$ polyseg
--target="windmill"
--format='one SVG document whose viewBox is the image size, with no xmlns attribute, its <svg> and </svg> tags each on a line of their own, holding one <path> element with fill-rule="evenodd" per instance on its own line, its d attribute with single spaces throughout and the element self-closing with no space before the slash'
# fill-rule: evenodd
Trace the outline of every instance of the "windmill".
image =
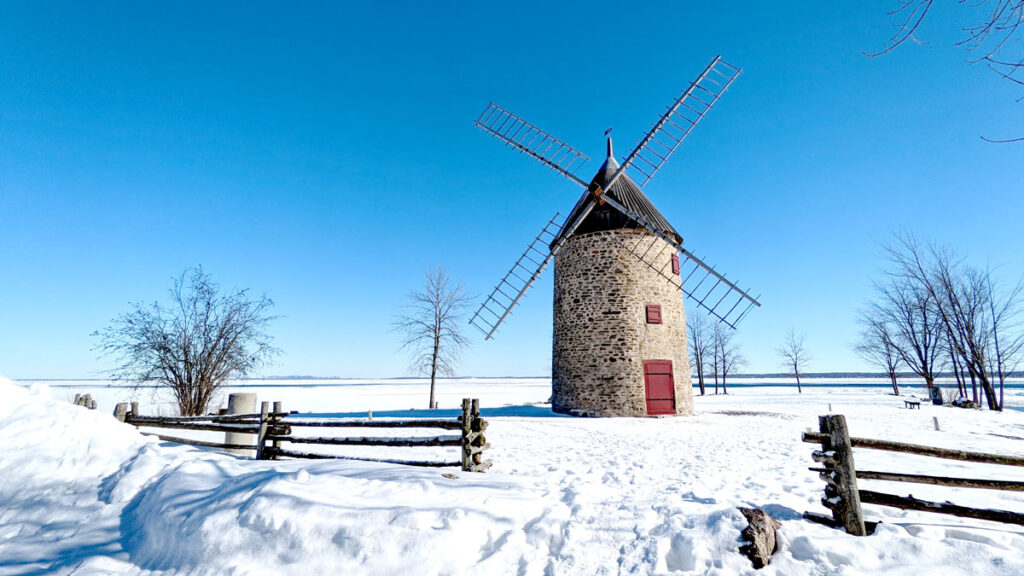
<svg viewBox="0 0 1024 576">
<path fill-rule="evenodd" d="M 620 165 L 615 159 L 609 136 L 605 162 L 588 182 L 574 173 L 589 160 L 581 152 L 492 102 L 474 123 L 493 136 L 585 188 L 564 222 L 556 212 L 469 321 L 490 339 L 551 261 L 555 259 L 552 406 L 555 412 L 607 416 L 631 416 L 692 413 L 692 388 L 690 382 L 683 293 L 714 318 L 733 329 L 759 301 L 682 246 L 683 239 L 641 191 L 740 74 L 740 70 L 716 56 L 703 72 L 680 93 Z"/>
</svg>

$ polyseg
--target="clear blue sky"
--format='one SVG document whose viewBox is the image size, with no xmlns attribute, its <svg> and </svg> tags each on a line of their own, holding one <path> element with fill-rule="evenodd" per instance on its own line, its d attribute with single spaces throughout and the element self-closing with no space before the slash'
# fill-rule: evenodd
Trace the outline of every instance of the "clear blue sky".
<svg viewBox="0 0 1024 576">
<path fill-rule="evenodd" d="M 224 284 L 267 293 L 283 316 L 271 329 L 284 353 L 265 373 L 395 377 L 408 372 L 390 323 L 405 294 L 420 285 L 422 269 L 443 264 L 474 293 L 485 296 L 553 212 L 571 210 L 578 188 L 474 129 L 472 121 L 492 99 L 588 153 L 595 171 L 603 152 L 603 130 L 613 126 L 619 154 L 624 155 L 677 93 L 716 54 L 745 69 L 739 80 L 645 190 L 695 251 L 762 297 L 764 306 L 745 319 L 738 336 L 753 372 L 777 371 L 775 348 L 789 327 L 806 333 L 819 371 L 869 369 L 853 352 L 857 310 L 870 297 L 870 280 L 879 273 L 878 245 L 897 227 L 953 245 L 1015 279 L 1022 273 L 1023 145 L 988 145 L 978 138 L 1024 136 L 1021 91 L 982 67 L 966 65 L 956 6 L 935 12 L 917 36 L 925 42 L 874 60 L 864 57 L 892 32 L 891 0 L 853 3 L 777 2 L 685 3 L 681 2 L 349 3 L 70 3 L 0 3 L 0 372 L 15 378 L 94 377 L 101 368 L 90 335 L 133 302 L 163 299 L 174 275 L 199 264 Z M 476 335 L 460 371 L 464 375 L 544 375 L 550 372 L 551 279 L 549 270 L 495 340 L 484 342 Z"/>
</svg>

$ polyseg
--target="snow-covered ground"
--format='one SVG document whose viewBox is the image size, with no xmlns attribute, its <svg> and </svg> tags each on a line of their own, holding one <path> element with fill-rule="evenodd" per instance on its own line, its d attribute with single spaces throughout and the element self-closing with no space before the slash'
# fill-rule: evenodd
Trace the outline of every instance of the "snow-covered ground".
<svg viewBox="0 0 1024 576">
<path fill-rule="evenodd" d="M 859 538 L 800 519 L 804 510 L 820 511 L 823 484 L 809 468 L 811 445 L 800 442 L 800 432 L 816 426 L 819 413 L 845 413 L 854 435 L 1024 456 L 1024 390 L 1009 390 L 1004 414 L 933 406 L 909 411 L 883 388 L 808 387 L 800 396 L 791 387 L 733 387 L 728 396 L 697 397 L 695 417 L 642 419 L 579 419 L 558 417 L 535 405 L 549 396 L 548 382 L 538 379 L 443 381 L 439 397 L 442 408 L 453 409 L 463 396 L 479 397 L 490 426 L 492 470 L 485 474 L 349 461 L 257 461 L 149 439 L 109 416 L 115 401 L 140 400 L 143 413 L 172 412 L 159 392 L 112 388 L 101 382 L 0 383 L 0 574 L 742 574 L 755 572 L 736 550 L 744 521 L 736 506 L 760 506 L 782 521 L 779 550 L 764 574 L 1024 574 L 1024 527 L 866 505 L 867 518 L 883 522 L 874 536 Z M 299 411 L 404 415 L 426 401 L 422 381 L 246 382 L 246 390 Z M 970 464 L 858 450 L 859 468 L 1024 480 L 1024 469 Z M 1023 494 L 864 481 L 861 486 L 924 498 L 1024 512 Z M 70 405 L 66 400 L 86 391 L 100 402 L 96 412 Z"/>
</svg>

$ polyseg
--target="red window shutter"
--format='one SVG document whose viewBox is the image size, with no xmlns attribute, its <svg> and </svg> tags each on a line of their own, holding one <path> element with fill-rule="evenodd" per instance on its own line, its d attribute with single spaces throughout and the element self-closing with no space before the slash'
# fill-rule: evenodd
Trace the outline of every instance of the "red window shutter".
<svg viewBox="0 0 1024 576">
<path fill-rule="evenodd" d="M 680 275 L 680 259 L 678 253 L 672 254 L 672 273 L 676 275 Z"/>
<path fill-rule="evenodd" d="M 646 313 L 647 323 L 652 324 L 661 324 L 662 322 L 661 306 L 656 304 L 647 304 L 646 307 Z"/>
</svg>

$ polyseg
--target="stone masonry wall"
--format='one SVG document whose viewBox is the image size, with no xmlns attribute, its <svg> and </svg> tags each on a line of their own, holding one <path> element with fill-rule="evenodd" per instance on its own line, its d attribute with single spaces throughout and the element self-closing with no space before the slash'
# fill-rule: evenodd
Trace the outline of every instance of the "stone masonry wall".
<svg viewBox="0 0 1024 576">
<path fill-rule="evenodd" d="M 587 409 L 599 416 L 647 416 L 643 368 L 643 360 L 672 360 L 677 415 L 693 414 L 693 402 L 682 291 L 626 250 L 623 243 L 643 252 L 655 242 L 645 259 L 663 264 L 665 273 L 671 276 L 672 246 L 643 230 L 622 229 L 572 236 L 555 257 L 552 403 L 554 412 L 567 413 L 573 409 Z M 662 324 L 646 324 L 646 304 L 660 304 L 662 311 Z"/>
</svg>

